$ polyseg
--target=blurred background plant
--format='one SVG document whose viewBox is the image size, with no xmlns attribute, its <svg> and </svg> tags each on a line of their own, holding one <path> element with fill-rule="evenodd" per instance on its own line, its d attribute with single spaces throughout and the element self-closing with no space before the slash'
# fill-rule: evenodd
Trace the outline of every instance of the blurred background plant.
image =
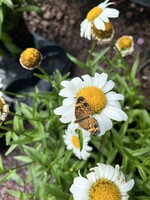
<svg viewBox="0 0 150 200">
<path fill-rule="evenodd" d="M 25 41 L 25 37 L 24 38 L 23 34 L 25 35 L 25 30 L 27 33 L 27 26 L 25 29 L 25 23 L 23 17 L 23 12 L 31 12 L 33 11 L 37 13 L 40 13 L 40 9 L 38 6 L 38 5 L 37 1 L 25 0 L 0 0 L 0 54 L 3 55 L 4 53 L 4 49 L 5 49 L 11 54 L 16 54 L 20 53 L 22 49 L 16 43 L 15 39 L 22 36 L 23 37 L 22 40 L 24 39 Z M 22 41 L 23 43 L 25 42 L 23 41 Z M 22 29 L 23 26 L 23 31 Z"/>
</svg>

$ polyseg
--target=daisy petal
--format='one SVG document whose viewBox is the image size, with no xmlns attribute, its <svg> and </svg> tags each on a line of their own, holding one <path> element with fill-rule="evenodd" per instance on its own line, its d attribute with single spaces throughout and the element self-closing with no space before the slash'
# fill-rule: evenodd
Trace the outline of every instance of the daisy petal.
<svg viewBox="0 0 150 200">
<path fill-rule="evenodd" d="M 80 79 L 82 78 L 76 77 L 71 80 L 71 81 L 75 86 L 77 89 L 78 92 L 83 86 L 83 81 Z"/>
<path fill-rule="evenodd" d="M 62 104 L 64 105 L 68 105 L 72 104 L 72 106 L 75 106 L 76 100 L 74 97 L 68 97 L 70 98 L 66 98 L 64 99 Z"/>
<path fill-rule="evenodd" d="M 63 88 L 59 93 L 60 96 L 65 97 L 75 97 L 76 93 L 76 91 L 70 88 L 70 89 Z"/>
<path fill-rule="evenodd" d="M 107 100 L 124 100 L 124 96 L 121 94 L 116 94 L 116 93 L 112 91 L 113 92 L 108 92 L 106 95 Z"/>
<path fill-rule="evenodd" d="M 120 189 L 122 192 L 126 192 L 130 191 L 133 187 L 135 183 L 135 182 L 132 178 L 131 180 L 127 182 L 123 185 L 120 187 Z"/>
<path fill-rule="evenodd" d="M 103 12 L 103 15 L 105 15 L 109 18 L 115 18 L 119 16 L 119 11 L 115 9 L 111 8 L 105 8 Z"/>
<path fill-rule="evenodd" d="M 104 22 L 100 19 L 102 18 L 97 17 L 96 19 L 95 17 L 94 23 L 95 27 L 99 30 L 101 30 L 105 31 L 106 29 Z"/>
<path fill-rule="evenodd" d="M 122 121 L 122 120 L 126 121 L 128 117 L 127 116 L 123 111 L 117 108 L 110 106 L 107 105 L 102 112 L 104 114 L 108 117 L 114 120 L 118 121 Z"/>
<path fill-rule="evenodd" d="M 105 73 L 101 73 L 99 77 L 99 81 L 100 79 L 98 86 L 100 88 L 102 88 L 106 82 L 108 77 L 109 76 Z"/>
<path fill-rule="evenodd" d="M 115 83 L 111 80 L 109 81 L 105 82 L 107 83 L 100 89 L 105 93 L 106 93 L 112 89 L 115 85 Z"/>
</svg>

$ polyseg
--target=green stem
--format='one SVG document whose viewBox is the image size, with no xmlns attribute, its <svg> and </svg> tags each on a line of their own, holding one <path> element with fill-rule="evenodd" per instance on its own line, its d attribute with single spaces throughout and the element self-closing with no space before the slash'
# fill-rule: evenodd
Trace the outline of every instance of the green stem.
<svg viewBox="0 0 150 200">
<path fill-rule="evenodd" d="M 89 55 L 86 62 L 86 66 L 87 66 L 89 70 L 90 68 L 90 60 L 91 62 L 93 52 L 96 46 L 96 41 L 94 40 L 91 48 L 89 52 Z"/>
<path fill-rule="evenodd" d="M 32 164 L 36 162 L 34 161 L 27 163 L 11 168 L 10 168 L 0 173 L 0 175 L 8 173 L 10 170 L 15 170 L 26 166 Z"/>
<path fill-rule="evenodd" d="M 48 80 L 49 80 L 52 84 L 53 80 L 45 70 L 40 66 L 37 67 L 40 72 L 44 75 L 45 75 Z"/>
</svg>

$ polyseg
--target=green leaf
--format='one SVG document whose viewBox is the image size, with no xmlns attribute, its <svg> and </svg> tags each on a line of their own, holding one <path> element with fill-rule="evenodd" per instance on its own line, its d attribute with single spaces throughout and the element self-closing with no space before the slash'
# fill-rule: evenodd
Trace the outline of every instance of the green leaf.
<svg viewBox="0 0 150 200">
<path fill-rule="evenodd" d="M 134 62 L 131 68 L 131 76 L 133 82 L 136 76 L 137 71 L 139 63 L 139 53 L 138 53 L 135 58 Z"/>
<path fill-rule="evenodd" d="M 19 200 L 27 200 L 28 198 L 28 200 L 33 198 L 34 195 L 33 194 L 25 193 L 21 192 L 23 191 L 19 191 L 9 190 L 8 188 L 7 192 L 11 195 L 15 197 L 19 198 Z"/>
<path fill-rule="evenodd" d="M 1 40 L 8 50 L 12 53 L 17 54 L 21 53 L 22 49 L 21 51 L 21 48 L 20 48 L 14 44 L 11 38 L 12 37 L 10 37 L 5 33 L 3 31 L 1 38 Z"/>
<path fill-rule="evenodd" d="M 146 180 L 147 177 L 143 168 L 141 167 L 143 166 L 137 165 L 137 170 L 138 168 L 139 173 L 143 180 Z"/>
<path fill-rule="evenodd" d="M 3 10 L 1 6 L 0 7 L 0 40 L 2 36 L 2 30 L 3 16 Z"/>
<path fill-rule="evenodd" d="M 4 170 L 2 159 L 0 154 L 0 172 L 1 174 Z"/>
<path fill-rule="evenodd" d="M 50 191 L 48 192 L 57 198 L 55 199 L 60 198 L 62 200 L 69 200 L 70 195 L 69 194 L 62 191 L 58 188 L 58 185 L 50 184 L 46 184 L 46 187 L 47 191 Z"/>
<path fill-rule="evenodd" d="M 14 156 L 15 159 L 26 163 L 29 163 L 33 161 L 30 157 L 26 156 Z"/>
<path fill-rule="evenodd" d="M 20 115 L 19 117 L 17 114 L 17 111 L 16 114 L 13 120 L 13 127 L 14 131 L 18 132 L 22 132 L 24 130 L 23 121 L 23 120 Z"/>
<path fill-rule="evenodd" d="M 81 68 L 81 69 L 85 69 L 86 67 L 85 68 L 85 64 L 86 63 L 82 62 L 76 58 L 71 55 L 72 54 L 67 53 L 68 58 L 75 64 Z"/>
<path fill-rule="evenodd" d="M 142 156 L 144 154 L 149 154 L 150 150 L 150 147 L 145 147 L 147 148 L 143 148 L 135 150 L 130 150 L 130 153 L 133 154 L 131 155 L 135 157 Z"/>
<path fill-rule="evenodd" d="M 0 182 L 4 182 L 12 178 L 13 180 L 13 176 L 15 181 L 15 177 L 16 179 L 17 180 L 21 181 L 14 176 L 16 175 L 16 170 L 9 170 L 5 175 L 0 177 Z"/>
<path fill-rule="evenodd" d="M 25 146 L 24 145 L 24 150 L 26 154 L 30 157 L 30 159 L 36 162 L 38 162 L 42 165 L 45 165 L 46 162 L 45 157 L 46 159 L 46 155 L 45 155 L 37 149 L 31 147 Z"/>
<path fill-rule="evenodd" d="M 93 55 L 95 58 L 92 63 L 92 66 L 96 65 L 107 52 L 109 51 L 110 47 L 108 47 L 106 48 L 99 53 L 93 53 Z"/>
<path fill-rule="evenodd" d="M 143 165 L 147 165 L 150 166 L 150 156 L 149 156 L 145 158 L 143 162 Z"/>
<path fill-rule="evenodd" d="M 13 9 L 13 4 L 11 0 L 4 0 L 3 3 L 9 7 L 11 9 Z"/>
<path fill-rule="evenodd" d="M 16 147 L 17 149 L 17 145 L 16 144 L 12 144 L 14 145 L 11 145 L 5 154 L 6 156 L 12 152 Z"/>
<path fill-rule="evenodd" d="M 20 177 L 16 172 L 15 170 L 12 172 L 15 172 L 11 174 L 11 179 L 13 180 L 22 186 L 24 186 L 24 182 L 23 181 Z"/>
<path fill-rule="evenodd" d="M 41 10 L 38 6 L 30 5 L 26 5 L 28 6 L 25 6 L 15 9 L 16 12 L 25 12 L 23 11 L 29 12 L 33 11 L 38 13 L 42 11 Z"/>
<path fill-rule="evenodd" d="M 144 182 L 143 180 L 142 186 L 144 187 L 146 185 L 148 187 L 149 191 L 150 194 L 150 175 L 148 178 L 147 176 L 147 180 L 146 178 Z"/>
</svg>

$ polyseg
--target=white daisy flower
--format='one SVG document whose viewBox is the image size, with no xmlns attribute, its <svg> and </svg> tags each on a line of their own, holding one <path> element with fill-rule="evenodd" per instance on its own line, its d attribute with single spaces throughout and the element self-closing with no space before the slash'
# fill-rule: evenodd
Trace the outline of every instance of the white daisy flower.
<svg viewBox="0 0 150 200">
<path fill-rule="evenodd" d="M 82 131 L 82 145 L 79 143 L 81 143 L 79 139 L 79 135 L 76 133 L 75 128 L 76 130 L 76 125 L 74 124 L 69 124 L 67 130 L 65 130 L 65 135 L 63 136 L 65 144 L 66 144 L 66 148 L 69 150 L 73 150 L 74 155 L 80 159 L 87 160 L 90 155 L 90 151 L 92 151 L 92 147 L 88 146 L 88 142 L 90 141 L 90 136 L 88 132 L 86 131 Z"/>
<path fill-rule="evenodd" d="M 3 98 L 4 97 L 0 97 L 0 124 L 4 121 L 5 121 L 6 118 L 9 112 L 9 106 L 8 106 Z"/>
<path fill-rule="evenodd" d="M 115 3 L 109 3 L 108 4 L 109 0 L 107 0 L 102 3 L 100 3 L 100 4 L 89 11 L 86 17 L 86 19 L 84 19 L 80 26 L 80 33 L 81 37 L 84 37 L 90 40 L 91 38 L 91 28 L 93 24 L 99 30 L 101 30 L 106 31 L 105 22 L 107 23 L 109 22 L 109 18 L 115 18 L 119 16 L 119 11 L 116 9 L 112 8 L 108 8 L 109 4 L 110 5 Z"/>
<path fill-rule="evenodd" d="M 127 116 L 121 109 L 121 108 L 120 104 L 118 100 L 123 100 L 124 96 L 113 91 L 111 91 L 115 84 L 112 80 L 107 81 L 108 75 L 105 73 L 95 73 L 94 77 L 90 77 L 89 75 L 83 75 L 82 78 L 76 77 L 74 78 L 70 81 L 62 81 L 61 84 L 64 87 L 59 93 L 60 96 L 66 97 L 63 101 L 63 106 L 59 107 L 54 110 L 54 113 L 58 115 L 62 115 L 61 119 L 59 120 L 63 123 L 75 122 L 77 120 L 75 116 L 75 110 L 77 106 L 77 102 L 79 98 L 80 97 L 84 98 L 91 109 L 92 111 L 92 118 L 94 118 L 97 122 L 97 124 L 100 130 L 99 134 L 101 135 L 106 134 L 104 133 L 112 128 L 112 121 L 110 120 L 122 121 L 122 120 L 126 121 L 127 120 Z M 87 107 L 82 107 L 81 111 L 86 111 Z M 90 123 L 90 117 L 89 121 L 86 121 L 87 124 Z M 84 128 L 85 123 L 81 128 Z M 79 121 L 79 127 L 80 125 L 80 119 Z M 85 128 L 85 130 L 87 130 L 88 131 L 89 130 Z M 92 124 L 89 125 L 92 126 Z"/>
<path fill-rule="evenodd" d="M 3 87 L 2 80 L 0 77 L 0 89 Z M 2 97 L 2 92 L 0 90 L 0 97 Z"/>
<path fill-rule="evenodd" d="M 130 181 L 126 182 L 125 177 L 123 173 L 119 171 L 119 165 L 116 165 L 115 168 L 110 165 L 104 165 L 106 164 L 97 163 L 98 167 L 95 167 L 90 170 L 93 172 L 88 173 L 85 178 L 80 175 L 74 179 L 74 181 L 70 188 L 71 193 L 73 194 L 74 200 L 97 200 L 95 199 L 102 200 L 127 200 L 129 197 L 127 192 L 131 190 L 134 185 L 134 181 L 132 178 Z"/>
<path fill-rule="evenodd" d="M 118 39 L 115 45 L 120 52 L 123 57 L 124 57 L 131 54 L 134 50 L 134 44 L 133 37 L 131 36 L 125 35 L 119 38 Z"/>
</svg>

